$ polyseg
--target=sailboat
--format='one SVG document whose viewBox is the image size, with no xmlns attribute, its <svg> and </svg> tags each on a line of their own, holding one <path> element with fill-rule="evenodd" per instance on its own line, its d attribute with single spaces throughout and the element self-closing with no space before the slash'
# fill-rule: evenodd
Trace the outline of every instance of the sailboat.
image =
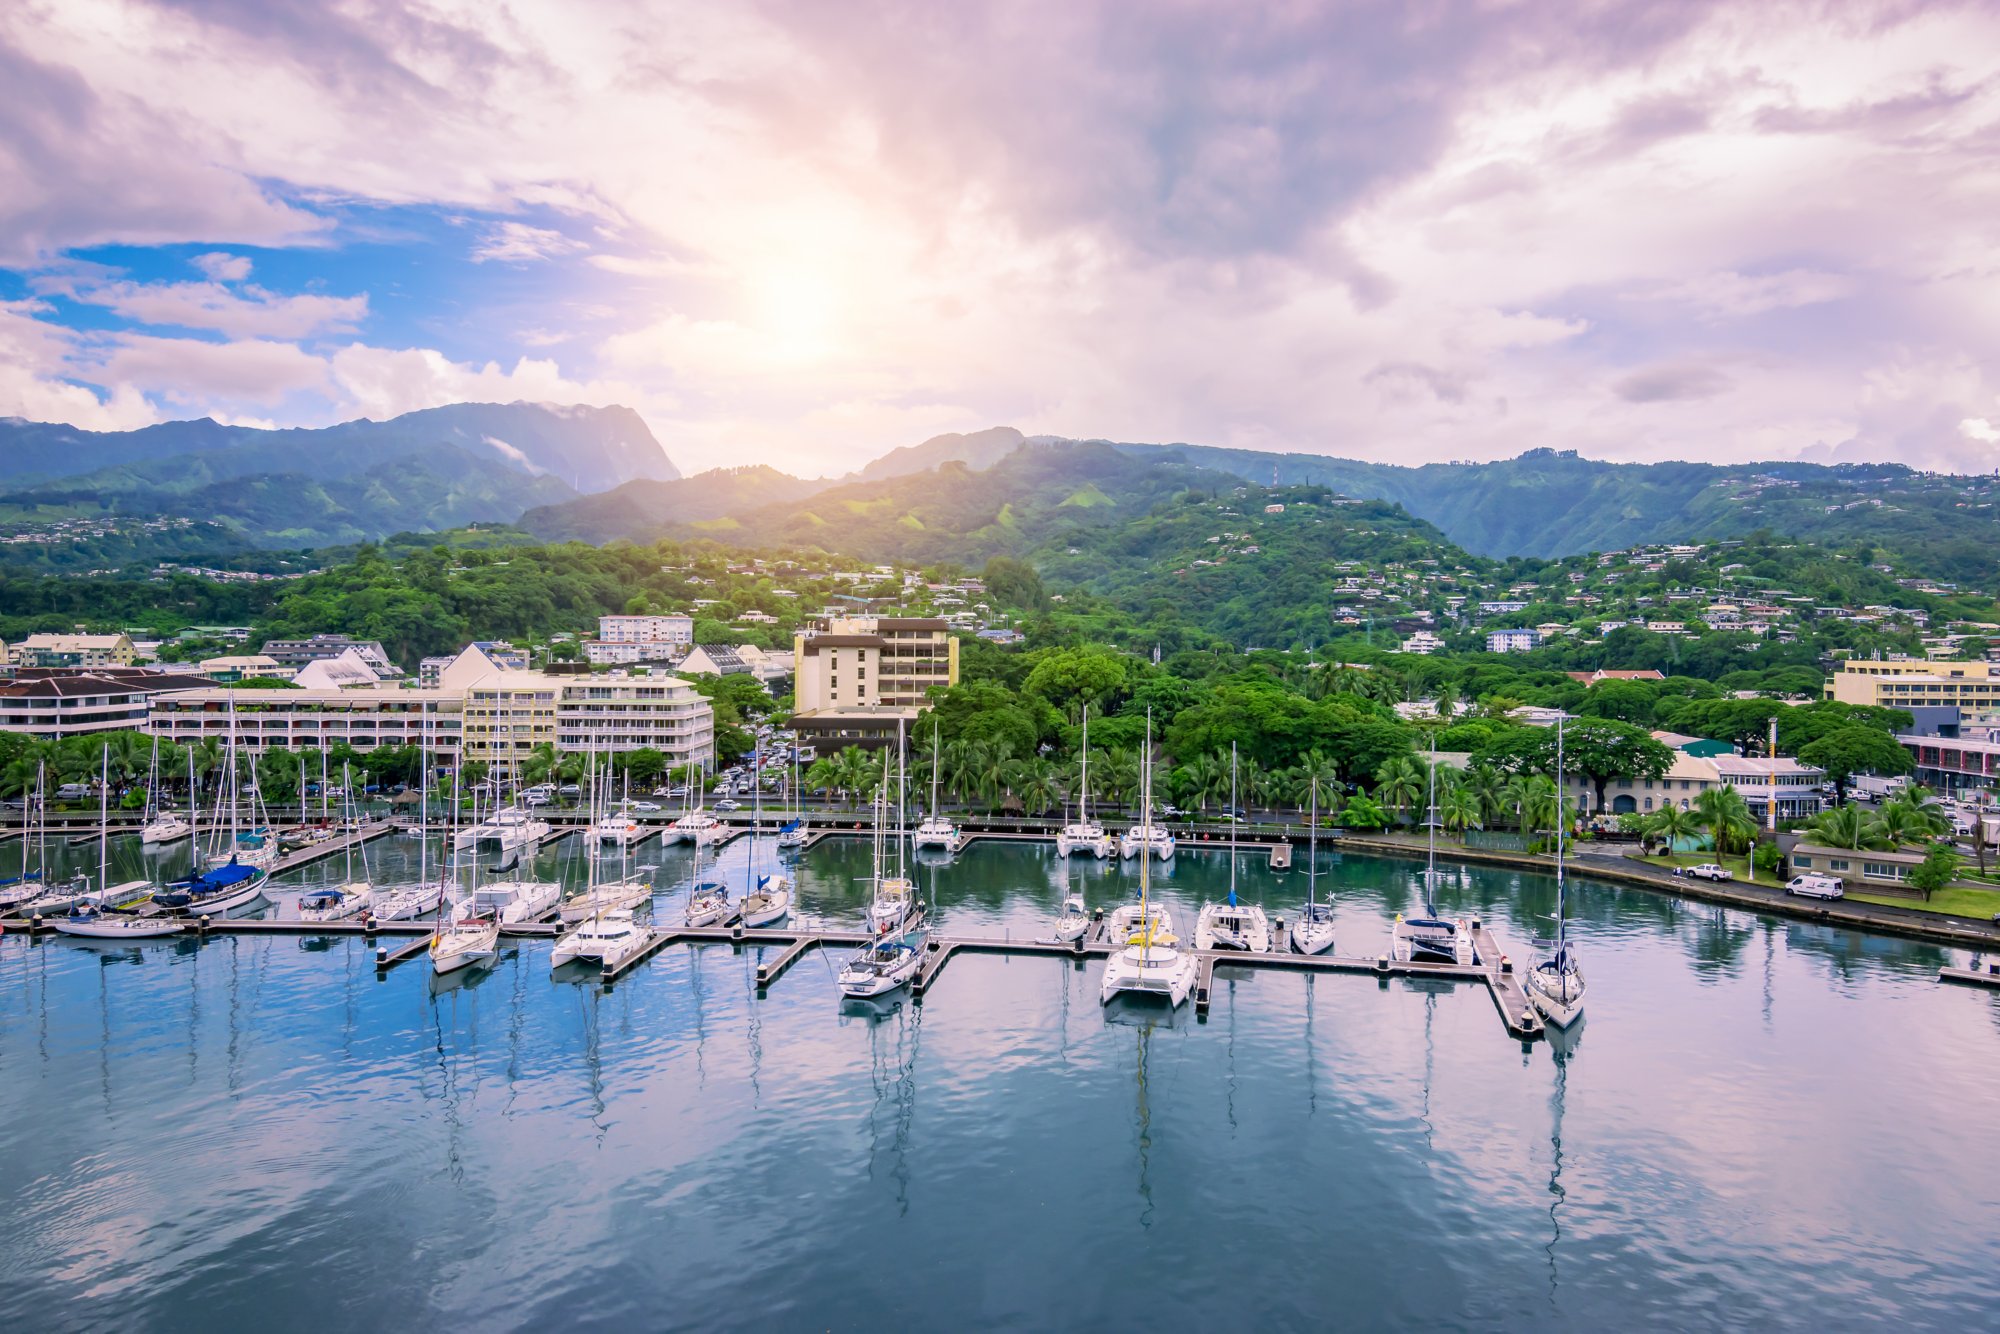
<svg viewBox="0 0 2000 1334">
<path fill-rule="evenodd" d="M 56 919 L 53 924 L 59 933 L 79 938 L 122 940 L 150 938 L 176 934 L 183 929 L 183 923 L 164 917 L 141 917 L 110 910 L 103 901 L 110 897 L 108 843 L 108 744 L 101 760 L 99 848 L 99 892 L 95 899 L 87 897 L 74 903 L 67 914 Z"/>
<path fill-rule="evenodd" d="M 799 747 L 795 740 L 791 748 L 791 796 L 797 816 L 780 827 L 776 837 L 776 843 L 781 852 L 802 852 L 810 837 L 809 823 L 804 810 L 804 795 L 800 783 L 799 758 Z"/>
<path fill-rule="evenodd" d="M 794 900 L 793 881 L 783 870 L 776 870 L 760 876 L 757 867 L 758 840 L 761 829 L 761 783 L 753 785 L 753 809 L 747 865 L 753 888 L 739 903 L 739 917 L 744 928 L 767 927 L 783 920 L 789 915 Z M 759 756 L 753 751 L 753 765 Z"/>
<path fill-rule="evenodd" d="M 672 826 L 676 838 L 684 831 L 694 846 L 693 870 L 688 903 L 683 917 L 688 927 L 703 927 L 721 925 L 731 913 L 727 882 L 722 878 L 718 869 L 712 879 L 702 879 L 701 850 L 715 839 L 717 822 L 697 805 Z M 696 783 L 690 782 L 690 797 L 692 801 Z"/>
<path fill-rule="evenodd" d="M 227 846 L 213 845 L 206 858 L 210 872 L 246 868 L 257 870 L 259 880 L 277 860 L 279 848 L 262 814 L 261 792 L 258 786 L 254 764 L 250 766 L 251 816 L 255 823 L 247 830 L 240 825 L 242 776 L 239 771 L 235 703 L 233 693 L 229 703 L 227 736 L 224 759 L 225 775 L 217 797 L 216 834 L 223 832 L 221 808 L 225 794 L 228 800 L 227 830 L 229 841 Z"/>
<path fill-rule="evenodd" d="M 941 813 L 939 799 L 941 767 L 938 725 L 934 722 L 934 735 L 930 813 L 919 825 L 914 836 L 914 847 L 919 851 L 931 847 L 938 847 L 954 855 L 962 849 L 966 840 L 962 831 L 956 824 Z"/>
<path fill-rule="evenodd" d="M 343 814 L 347 823 L 356 827 L 347 837 L 344 852 L 345 863 L 343 882 L 338 885 L 320 887 L 302 894 L 298 902 L 301 920 L 309 922 L 327 922 L 343 920 L 367 912 L 373 905 L 375 893 L 367 865 L 366 845 L 361 843 L 362 875 L 358 881 L 354 876 L 354 851 L 360 836 L 353 814 L 351 765 L 343 764 Z"/>
<path fill-rule="evenodd" d="M 905 830 L 902 817 L 902 737 L 899 723 L 897 751 L 898 759 L 897 816 L 894 834 L 897 868 L 895 876 L 883 876 L 883 866 L 878 864 L 873 880 L 873 890 L 867 914 L 869 929 L 879 935 L 902 929 L 918 914 L 915 883 L 908 877 L 905 856 Z M 885 757 L 882 798 L 876 827 L 878 844 L 883 836 L 883 827 L 887 819 L 888 795 L 887 790 L 888 768 Z"/>
<path fill-rule="evenodd" d="M 1564 850 L 1566 816 L 1562 806 L 1565 781 L 1562 720 L 1557 720 L 1557 766 L 1556 871 L 1557 887 L 1556 934 L 1551 955 L 1536 962 L 1526 975 L 1524 991 L 1530 1004 L 1553 1027 L 1567 1029 L 1582 1017 L 1586 983 L 1574 950 L 1567 940 Z"/>
<path fill-rule="evenodd" d="M 419 877 L 415 884 L 400 887 L 379 895 L 375 908 L 375 915 L 379 921 L 411 920 L 438 909 L 442 904 L 446 888 L 446 879 L 432 880 L 429 875 L 428 860 L 429 839 L 428 820 L 428 800 L 432 770 L 429 742 L 429 719 L 426 717 L 423 741 L 420 750 L 420 811 L 418 825 L 419 847 Z"/>
<path fill-rule="evenodd" d="M 1175 1008 L 1186 1001 L 1194 983 L 1198 967 L 1194 955 L 1177 950 L 1170 927 L 1155 914 L 1150 895 L 1150 858 L 1140 858 L 1140 899 L 1134 928 L 1124 948 L 1107 959 L 1101 987 L 1101 999 L 1105 1004 L 1124 994 L 1163 997 Z M 1142 820 L 1150 820 L 1152 795 L 1151 712 L 1149 708 L 1141 783 Z"/>
<path fill-rule="evenodd" d="M 166 846 L 192 836 L 191 822 L 160 802 L 159 741 L 154 737 L 148 780 L 146 822 L 142 831 L 142 846 Z"/>
<path fill-rule="evenodd" d="M 1064 861 L 1064 894 L 1062 906 L 1049 939 L 1054 943 L 1073 944 L 1087 933 L 1090 923 L 1089 911 L 1084 895 L 1069 882 L 1069 865 Z"/>
<path fill-rule="evenodd" d="M 428 953 L 435 974 L 449 973 L 473 964 L 491 963 L 497 957 L 500 926 L 497 914 L 481 912 L 471 905 L 461 904 L 440 921 L 431 939 Z"/>
<path fill-rule="evenodd" d="M 699 771 L 688 782 L 688 810 L 669 827 L 664 837 L 665 842 L 671 844 L 685 840 L 694 844 L 698 855 L 700 849 L 717 841 L 721 833 L 721 826 L 716 817 L 706 811 L 698 798 L 705 786 L 705 772 Z"/>
<path fill-rule="evenodd" d="M 1120 840 L 1120 854 L 1123 859 L 1151 856 L 1161 861 L 1170 860 L 1175 854 L 1175 841 L 1172 834 L 1164 827 L 1153 823 L 1149 798 L 1138 822 L 1129 827 Z"/>
<path fill-rule="evenodd" d="M 154 905 L 189 916 L 217 916 L 257 901 L 278 849 L 268 830 L 260 825 L 247 834 L 239 831 L 238 775 L 234 704 L 232 696 L 221 793 L 217 797 L 217 835 L 228 834 L 228 847 L 214 846 L 207 856 L 207 870 L 192 868 L 189 877 L 171 883 L 151 896 Z M 220 808 L 226 794 L 229 806 L 227 829 L 222 828 Z M 253 815 L 258 811 L 253 770 Z"/>
<path fill-rule="evenodd" d="M 560 919 L 566 923 L 579 923 L 607 912 L 624 912 L 629 916 L 637 908 L 650 904 L 653 892 L 651 878 L 646 872 L 632 872 L 629 863 L 630 841 L 618 842 L 619 864 L 617 877 L 606 877 L 601 874 L 601 840 L 593 839 L 586 846 L 587 871 L 585 887 L 564 897 L 559 910 Z M 609 774 L 602 788 L 594 781 L 590 792 L 593 805 L 599 804 L 600 791 L 608 798 Z"/>
<path fill-rule="evenodd" d="M 1436 800 L 1436 752 L 1433 734 L 1428 783 L 1428 819 L 1429 845 L 1424 876 L 1425 910 L 1422 916 L 1406 920 L 1399 912 L 1392 929 L 1392 952 L 1399 961 L 1436 962 L 1469 965 L 1476 961 L 1469 923 L 1443 917 L 1435 906 L 1435 886 L 1438 875 L 1435 862 L 1437 817 Z"/>
<path fill-rule="evenodd" d="M 1236 884 L 1238 864 L 1237 824 L 1231 820 L 1229 854 L 1230 861 L 1228 898 L 1224 903 L 1205 903 L 1198 916 L 1195 938 L 1196 949 L 1269 952 L 1271 935 L 1268 918 L 1262 906 L 1239 903 Z M 1231 811 L 1237 809 L 1237 747 L 1232 742 L 1231 789 Z"/>
<path fill-rule="evenodd" d="M 1317 845 L 1317 779 L 1313 778 L 1311 788 L 1309 826 L 1308 878 L 1308 902 L 1301 909 L 1291 933 L 1291 943 L 1296 952 L 1308 955 L 1324 953 L 1333 947 L 1335 936 L 1333 904 L 1319 902 L 1316 897 Z"/>
<path fill-rule="evenodd" d="M 12 913 L 22 918 L 47 917 L 68 913 L 76 905 L 89 899 L 101 905 L 109 901 L 104 888 L 92 892 L 87 876 L 78 872 L 65 881 L 50 880 L 47 829 L 46 762 L 38 762 L 36 786 L 32 798 L 33 817 L 23 836 L 23 867 L 21 875 L 0 883 L 0 913 Z"/>
<path fill-rule="evenodd" d="M 836 981 L 844 997 L 865 998 L 880 996 L 901 987 L 913 979 L 921 966 L 921 954 L 907 938 L 913 923 L 913 887 L 907 879 L 887 876 L 882 835 L 887 820 L 887 784 L 877 793 L 871 902 L 867 917 L 875 938 L 844 965 Z M 897 831 L 900 861 L 901 827 Z"/>
<path fill-rule="evenodd" d="M 1080 750 L 1080 772 L 1078 820 L 1065 825 L 1055 838 L 1058 855 L 1066 858 L 1081 853 L 1104 860 L 1110 857 L 1115 849 L 1114 840 L 1101 824 L 1090 818 L 1088 806 L 1088 703 L 1082 709 L 1082 742 Z"/>
<path fill-rule="evenodd" d="M 628 774 L 625 779 L 624 798 L 614 807 L 604 803 L 609 808 L 603 810 L 592 824 L 590 841 L 597 844 L 608 843 L 616 845 L 622 852 L 645 839 L 647 832 L 634 816 L 631 806 Z M 593 799 L 597 790 L 593 785 Z"/>
</svg>

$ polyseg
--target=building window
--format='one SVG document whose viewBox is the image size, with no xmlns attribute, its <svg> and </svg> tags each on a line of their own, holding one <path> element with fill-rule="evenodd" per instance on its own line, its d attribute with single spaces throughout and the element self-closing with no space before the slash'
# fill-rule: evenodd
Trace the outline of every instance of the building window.
<svg viewBox="0 0 2000 1334">
<path fill-rule="evenodd" d="M 1849 859 L 1830 859 L 1828 864 L 1830 870 L 1841 872 L 1846 872 L 1849 868 Z"/>
</svg>

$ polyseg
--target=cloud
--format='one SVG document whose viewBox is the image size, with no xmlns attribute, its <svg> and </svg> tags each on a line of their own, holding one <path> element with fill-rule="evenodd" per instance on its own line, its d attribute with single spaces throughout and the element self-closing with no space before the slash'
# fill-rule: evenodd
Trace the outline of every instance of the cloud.
<svg viewBox="0 0 2000 1334">
<path fill-rule="evenodd" d="M 1959 432 L 1968 439 L 1983 443 L 2000 443 L 2000 429 L 1991 420 L 1984 418 L 1966 418 L 1959 423 Z"/>
<path fill-rule="evenodd" d="M 1726 392 L 1734 386 L 1734 379 L 1713 367 L 1697 365 L 1665 365 L 1644 369 L 1623 377 L 1614 383 L 1613 390 L 1620 398 L 1632 403 L 1660 403 L 1710 398 Z"/>
<path fill-rule="evenodd" d="M 219 282 L 241 282 L 249 276 L 253 264 L 248 257 L 218 252 L 212 252 L 193 257 L 190 263 L 212 280 Z"/>
<path fill-rule="evenodd" d="M 556 231 L 511 221 L 504 221 L 487 230 L 482 240 L 473 247 L 470 257 L 476 262 L 495 261 L 521 263 L 536 261 L 574 252 L 585 248 L 583 244 Z"/>
<path fill-rule="evenodd" d="M 126 281 L 76 283 L 67 280 L 59 285 L 64 294 L 81 303 L 104 307 L 137 324 L 211 330 L 236 338 L 300 339 L 331 332 L 353 331 L 368 316 L 368 296 L 278 295 L 253 285 L 230 289 L 215 283 L 180 283 L 150 284 Z"/>
</svg>

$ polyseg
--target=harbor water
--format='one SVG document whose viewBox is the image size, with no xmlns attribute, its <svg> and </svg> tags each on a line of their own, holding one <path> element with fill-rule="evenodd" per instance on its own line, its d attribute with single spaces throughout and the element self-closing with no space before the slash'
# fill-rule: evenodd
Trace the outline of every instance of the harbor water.
<svg viewBox="0 0 2000 1334">
<path fill-rule="evenodd" d="M 607 993 L 587 971 L 550 975 L 547 940 L 512 942 L 491 969 L 435 980 L 422 960 L 377 977 L 371 944 L 355 937 L 238 934 L 120 945 L 0 938 L 0 1329 L 377 1330 L 387 1328 L 1303 1328 L 1342 1325 L 1456 1328 L 1990 1327 L 2000 1291 L 2000 1175 L 1984 1133 L 2000 1098 L 2000 994 L 1938 985 L 1956 951 L 1703 905 L 1580 877 L 1568 901 L 1591 988 L 1582 1029 L 1529 1048 L 1507 1038 L 1484 986 L 1218 970 L 1210 1015 L 1100 1006 L 1097 962 L 962 955 L 923 1000 L 841 1004 L 831 952 L 808 954 L 759 998 L 756 948 L 669 946 Z M 1029 938 L 1044 932 L 1071 881 L 1102 907 L 1134 892 L 1133 864 L 1059 863 L 1047 846 L 981 844 L 916 873 L 942 932 Z M 1394 914 L 1420 905 L 1418 864 L 1321 850 L 1319 889 L 1338 906 L 1338 952 L 1372 956 L 1385 947 Z M 1508 870 L 1454 866 L 1441 880 L 1440 907 L 1479 913 L 1519 958 L 1550 928 L 1554 881 Z M 831 926 L 856 925 L 867 893 L 868 845 L 846 838 L 816 846 L 800 866 L 802 914 Z M 1229 881 L 1226 852 L 1188 847 L 1156 881 L 1183 928 Z M 1304 853 L 1285 875 L 1246 852 L 1237 867 L 1242 895 L 1288 917 L 1307 894 Z M 655 876 L 660 919 L 678 915 L 691 854 L 651 841 L 632 858 Z M 274 883 L 267 911 L 292 916 L 300 888 L 347 878 L 337 856 Z M 180 871 L 187 849 L 152 857 L 126 841 L 115 847 L 113 880 Z M 377 882 L 413 879 L 415 842 L 401 835 L 369 846 Z M 544 850 L 528 870 L 576 881 L 584 867 L 574 837 Z M 740 893 L 748 851 L 739 840 L 720 860 Z M 19 843 L 0 847 L 0 874 L 20 864 Z M 95 868 L 96 847 L 60 850 Z"/>
</svg>

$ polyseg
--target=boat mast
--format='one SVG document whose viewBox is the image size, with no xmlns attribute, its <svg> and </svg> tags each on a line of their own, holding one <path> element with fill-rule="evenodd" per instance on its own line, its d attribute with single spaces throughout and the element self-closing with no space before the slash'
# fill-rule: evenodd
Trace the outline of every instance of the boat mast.
<svg viewBox="0 0 2000 1334">
<path fill-rule="evenodd" d="M 1238 744 L 1232 740 L 1230 821 L 1230 859 L 1229 904 L 1233 909 L 1237 904 L 1236 884 L 1238 852 L 1237 832 L 1238 785 Z"/>
<path fill-rule="evenodd" d="M 1427 776 L 1427 827 L 1428 847 L 1425 877 L 1426 907 L 1427 915 L 1435 919 L 1438 915 L 1435 903 L 1435 839 L 1437 822 L 1436 813 L 1436 740 L 1434 731 L 1430 740 L 1430 754 Z"/>
<path fill-rule="evenodd" d="M 941 769 L 940 758 L 939 723 L 934 719 L 933 774 L 932 773 L 931 816 L 934 821 L 939 818 L 939 784 Z"/>
<path fill-rule="evenodd" d="M 899 879 L 908 879 L 905 859 L 907 828 L 905 805 L 906 781 L 905 752 L 903 722 L 899 717 L 897 736 L 897 803 L 896 807 L 897 819 L 896 848 Z"/>
<path fill-rule="evenodd" d="M 1557 903 L 1557 924 L 1555 956 L 1559 970 L 1566 958 L 1564 852 L 1564 784 L 1565 780 L 1564 757 L 1564 734 L 1563 721 L 1560 717 L 1557 722 L 1557 789 L 1555 801 Z"/>
<path fill-rule="evenodd" d="M 1079 823 L 1087 826 L 1089 822 L 1088 809 L 1088 705 L 1087 700 L 1082 707 L 1082 730 Z"/>
<path fill-rule="evenodd" d="M 427 710 L 424 716 L 419 742 L 420 784 L 419 852 L 420 862 L 419 888 L 428 883 L 427 861 L 428 841 L 428 792 L 430 779 L 429 746 L 431 718 Z"/>
<path fill-rule="evenodd" d="M 344 876 L 346 883 L 352 884 L 353 854 L 354 841 L 359 832 L 358 828 L 349 832 L 344 840 Z M 344 792 L 343 805 L 344 817 L 353 810 L 353 798 L 351 792 L 351 762 L 343 761 L 343 784 Z M 322 762 L 323 768 L 322 786 L 323 807 L 327 797 L 327 782 L 325 774 L 326 752 L 322 747 Z"/>
<path fill-rule="evenodd" d="M 1151 946 L 1153 933 L 1150 909 L 1150 865 L 1153 855 L 1153 850 L 1149 843 L 1142 846 L 1139 854 L 1140 868 L 1141 909 L 1139 926 L 1142 950 Z M 1152 757 L 1151 745 L 1152 710 L 1148 707 L 1145 749 L 1142 755 L 1141 798 L 1141 827 L 1150 830 Z"/>
<path fill-rule="evenodd" d="M 1309 909 L 1316 908 L 1316 857 L 1317 835 L 1317 779 L 1316 774 L 1311 781 L 1309 825 L 1309 860 L 1308 865 Z M 1309 912 L 1308 921 L 1314 920 L 1315 914 Z"/>
<path fill-rule="evenodd" d="M 108 742 L 102 748 L 100 783 L 100 825 L 99 829 L 100 861 L 99 890 L 100 902 L 108 901 L 109 880 L 108 869 Z"/>
</svg>

